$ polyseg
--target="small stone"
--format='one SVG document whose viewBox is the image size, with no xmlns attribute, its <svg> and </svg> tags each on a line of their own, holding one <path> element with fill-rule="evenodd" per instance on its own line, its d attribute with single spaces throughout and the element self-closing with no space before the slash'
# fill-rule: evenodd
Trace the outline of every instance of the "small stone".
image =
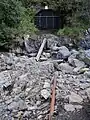
<svg viewBox="0 0 90 120">
<path fill-rule="evenodd" d="M 41 91 L 41 95 L 44 99 L 48 99 L 50 96 L 50 92 L 48 90 L 44 89 L 42 90 Z"/>
<path fill-rule="evenodd" d="M 3 91 L 10 91 L 8 92 L 12 91 L 12 90 L 14 86 L 14 81 L 12 82 L 8 82 L 3 85 Z"/>
<path fill-rule="evenodd" d="M 75 109 L 77 109 L 78 110 L 83 108 L 82 105 L 74 105 Z"/>
<path fill-rule="evenodd" d="M 61 47 L 53 46 L 52 49 L 52 51 L 56 51 L 60 50 Z"/>
<path fill-rule="evenodd" d="M 47 61 L 47 58 L 46 57 L 42 57 L 41 56 L 40 61 Z"/>
<path fill-rule="evenodd" d="M 32 110 L 36 110 L 37 108 L 36 104 L 35 106 L 32 106 L 28 107 L 28 111 Z"/>
<path fill-rule="evenodd" d="M 47 53 L 43 52 L 43 54 L 46 58 L 50 58 L 51 54 L 49 53 Z"/>
<path fill-rule="evenodd" d="M 31 111 L 25 111 L 23 115 L 24 118 L 30 118 Z"/>
<path fill-rule="evenodd" d="M 36 53 L 30 53 L 29 56 L 32 57 L 36 57 Z"/>
<path fill-rule="evenodd" d="M 45 81 L 43 88 L 50 88 L 50 83 L 46 82 Z"/>
<path fill-rule="evenodd" d="M 72 91 L 70 96 L 69 94 L 69 102 L 72 103 L 82 103 L 83 101 L 82 97 L 79 95 L 73 92 Z"/>
<path fill-rule="evenodd" d="M 83 73 L 90 70 L 89 68 L 81 68 L 79 72 L 82 73 Z"/>
<path fill-rule="evenodd" d="M 38 120 L 39 120 L 44 116 L 40 115 L 38 116 Z"/>
<path fill-rule="evenodd" d="M 11 66 L 7 65 L 6 69 L 9 70 L 11 69 Z"/>
<path fill-rule="evenodd" d="M 26 88 L 26 92 L 29 92 L 31 89 L 32 88 Z"/>
<path fill-rule="evenodd" d="M 17 115 L 14 116 L 20 119 L 22 114 L 24 113 L 21 111 L 20 112 L 19 111 Z"/>
<path fill-rule="evenodd" d="M 65 106 L 64 104 L 64 108 L 67 112 L 71 112 L 75 110 L 74 105 L 70 104 L 66 104 Z"/>
<path fill-rule="evenodd" d="M 36 104 L 37 106 L 41 104 L 41 101 L 37 101 Z"/>
</svg>

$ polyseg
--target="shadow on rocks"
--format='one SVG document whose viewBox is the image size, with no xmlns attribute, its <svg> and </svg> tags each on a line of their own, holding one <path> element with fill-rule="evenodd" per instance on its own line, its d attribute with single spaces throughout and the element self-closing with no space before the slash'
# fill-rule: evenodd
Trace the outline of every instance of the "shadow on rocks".
<svg viewBox="0 0 90 120">
<path fill-rule="evenodd" d="M 59 106 L 57 107 L 59 107 L 57 112 L 57 116 L 56 114 L 57 117 L 53 117 L 56 118 L 52 120 L 90 120 L 90 101 L 89 103 L 85 103 L 83 104 L 83 108 L 81 110 L 77 110 L 72 112 L 68 112 L 64 110 L 64 108 L 63 104 L 59 104 Z"/>
</svg>

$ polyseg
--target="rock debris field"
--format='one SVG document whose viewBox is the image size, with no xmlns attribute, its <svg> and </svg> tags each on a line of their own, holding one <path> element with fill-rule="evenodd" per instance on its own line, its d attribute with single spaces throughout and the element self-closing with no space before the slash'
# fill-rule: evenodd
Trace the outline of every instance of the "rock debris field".
<svg viewBox="0 0 90 120">
<path fill-rule="evenodd" d="M 34 53 L 27 54 L 34 56 L 30 57 L 25 55 L 20 55 L 18 56 L 14 53 L 0 53 L 0 120 L 48 120 L 48 118 L 50 111 L 51 92 L 52 80 L 53 76 L 56 75 L 56 90 L 55 103 L 55 107 L 54 114 L 52 118 L 54 120 L 90 120 L 90 49 L 86 50 L 80 50 L 70 49 L 67 47 L 63 45 L 64 46 L 57 46 L 56 43 L 51 43 L 51 47 L 49 42 L 49 50 L 43 50 L 43 52 L 39 61 L 37 62 L 34 55 L 37 55 Z"/>
</svg>

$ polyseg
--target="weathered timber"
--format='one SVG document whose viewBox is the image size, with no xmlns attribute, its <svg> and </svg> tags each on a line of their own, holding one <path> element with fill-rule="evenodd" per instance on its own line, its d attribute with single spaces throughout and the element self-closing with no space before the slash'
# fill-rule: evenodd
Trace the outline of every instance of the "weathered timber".
<svg viewBox="0 0 90 120">
<path fill-rule="evenodd" d="M 39 49 L 38 53 L 36 57 L 36 59 L 38 62 L 43 51 L 44 47 L 46 43 L 46 39 L 45 37 Z"/>
</svg>

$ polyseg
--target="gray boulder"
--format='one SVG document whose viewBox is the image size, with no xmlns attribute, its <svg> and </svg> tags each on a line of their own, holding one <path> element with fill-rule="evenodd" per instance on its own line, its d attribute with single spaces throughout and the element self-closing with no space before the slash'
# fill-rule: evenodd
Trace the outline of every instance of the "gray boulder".
<svg viewBox="0 0 90 120">
<path fill-rule="evenodd" d="M 25 40 L 24 42 L 25 48 L 28 53 L 35 52 L 36 52 L 35 46 L 34 45 L 34 41 L 31 42 L 30 40 Z"/>
<path fill-rule="evenodd" d="M 58 53 L 57 54 L 57 58 L 60 59 L 67 59 L 70 55 L 71 54 L 68 48 L 64 46 L 62 46 L 61 48 L 60 46 Z"/>
<path fill-rule="evenodd" d="M 41 90 L 41 95 L 44 99 L 48 99 L 50 96 L 50 91 L 46 89 L 42 89 L 44 90 Z"/>
<path fill-rule="evenodd" d="M 77 59 L 72 58 L 74 57 L 69 57 L 68 60 L 69 64 L 70 64 L 75 67 L 83 68 L 85 65 L 85 63 L 84 62 Z"/>
<path fill-rule="evenodd" d="M 10 104 L 8 105 L 8 109 L 10 110 L 14 110 L 12 109 L 17 110 L 23 110 L 27 109 L 27 107 L 24 101 L 20 99 L 19 101 L 14 101 Z"/>
<path fill-rule="evenodd" d="M 58 69 L 62 71 L 64 73 L 71 73 L 72 75 L 73 71 L 73 67 L 72 67 L 67 63 L 62 63 L 58 65 Z"/>
<path fill-rule="evenodd" d="M 72 49 L 71 52 L 71 54 L 76 55 L 78 55 L 80 53 L 74 49 Z"/>
<path fill-rule="evenodd" d="M 87 50 L 81 51 L 80 52 L 78 56 L 77 54 L 77 57 L 78 59 L 83 61 L 84 62 L 88 65 L 90 65 L 90 49 Z"/>
<path fill-rule="evenodd" d="M 83 98 L 79 95 L 73 92 L 72 91 L 70 96 L 69 94 L 69 102 L 72 103 L 78 103 L 79 104 L 83 102 Z"/>
<path fill-rule="evenodd" d="M 25 48 L 28 53 L 34 53 L 38 51 L 42 42 L 43 38 L 42 40 L 33 38 L 31 37 L 32 38 L 25 39 L 24 44 Z"/>
<path fill-rule="evenodd" d="M 55 46 L 58 45 L 59 42 L 60 44 L 59 37 L 56 36 L 52 34 L 47 34 L 43 37 L 46 37 L 47 41 L 47 48 L 51 49 Z"/>
</svg>

